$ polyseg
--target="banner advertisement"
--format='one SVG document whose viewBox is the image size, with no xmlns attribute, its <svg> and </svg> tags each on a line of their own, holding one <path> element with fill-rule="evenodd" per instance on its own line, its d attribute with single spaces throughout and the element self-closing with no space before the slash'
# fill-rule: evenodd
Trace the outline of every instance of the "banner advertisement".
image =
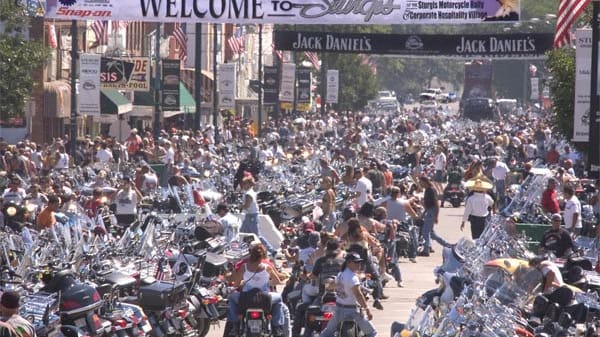
<svg viewBox="0 0 600 337">
<path fill-rule="evenodd" d="M 118 59 L 108 58 L 102 57 L 101 62 L 101 66 L 100 81 L 102 85 L 102 88 L 115 88 L 120 86 L 124 86 L 130 81 L 133 71 L 134 67 L 134 63 L 122 59 Z"/>
<path fill-rule="evenodd" d="M 303 67 L 298 67 L 297 74 L 297 103 L 301 104 L 304 103 L 311 103 L 311 83 L 312 75 L 311 68 Z"/>
<path fill-rule="evenodd" d="M 276 104 L 278 100 L 279 92 L 279 72 L 277 66 L 264 66 L 263 77 L 263 100 L 264 104 Z"/>
<path fill-rule="evenodd" d="M 236 79 L 236 63 L 228 63 L 226 64 L 220 64 L 218 70 L 218 102 L 219 108 L 224 109 L 235 109 Z"/>
<path fill-rule="evenodd" d="M 589 136 L 590 97 L 591 85 L 592 33 L 592 29 L 578 29 L 576 32 L 576 70 L 575 85 L 573 137 L 572 141 L 577 142 L 589 142 Z"/>
<path fill-rule="evenodd" d="M 180 60 L 162 59 L 162 79 L 161 99 L 163 111 L 180 111 Z"/>
<path fill-rule="evenodd" d="M 327 85 L 326 98 L 325 103 L 336 104 L 338 103 L 339 81 L 339 71 L 330 69 L 331 70 L 327 70 Z"/>
<path fill-rule="evenodd" d="M 531 59 L 544 58 L 545 52 L 553 48 L 554 34 L 528 34 L 524 33 L 514 34 L 447 35 L 431 35 L 369 34 L 331 33 L 319 32 L 274 31 L 274 42 L 277 50 L 373 54 L 390 54 L 419 57 L 435 57 L 470 58 L 495 58 L 499 59 L 508 58 L 514 59 L 523 58 Z"/>
<path fill-rule="evenodd" d="M 77 104 L 78 102 L 78 113 L 81 115 L 96 116 L 100 116 L 101 112 L 100 103 L 100 80 L 101 58 L 100 54 L 84 54 L 86 53 L 80 55 L 80 73 L 79 84 L 80 82 Z"/>
<path fill-rule="evenodd" d="M 293 63 L 283 63 L 282 66 L 281 83 L 279 101 L 282 102 L 293 102 L 294 98 L 295 80 L 295 73 L 296 65 Z"/>
<path fill-rule="evenodd" d="M 395 24 L 470 24 L 488 22 L 512 22 L 520 20 L 520 0 L 441 0 L 419 0 L 355 1 L 291 0 L 277 1 L 249 0 L 167 0 L 146 0 L 134 1 L 112 0 L 46 0 L 46 18 L 64 20 L 117 20 L 190 23 L 203 22 L 216 23 L 259 24 L 271 23 L 280 24 Z"/>
<path fill-rule="evenodd" d="M 124 91 L 150 91 L 150 70 L 151 66 L 150 59 L 146 57 L 132 57 L 126 60 L 102 58 L 101 87 L 104 89 L 114 89 Z"/>
<path fill-rule="evenodd" d="M 531 91 L 530 100 L 538 101 L 540 97 L 539 84 L 539 78 L 535 77 L 531 77 L 533 78 L 530 78 L 531 86 Z"/>
</svg>

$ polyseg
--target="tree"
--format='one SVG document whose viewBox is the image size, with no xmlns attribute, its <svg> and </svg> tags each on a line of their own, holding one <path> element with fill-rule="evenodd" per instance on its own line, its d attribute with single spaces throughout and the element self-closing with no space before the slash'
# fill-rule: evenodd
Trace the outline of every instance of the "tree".
<svg viewBox="0 0 600 337">
<path fill-rule="evenodd" d="M 20 6 L 13 1 L 0 1 L 0 116 L 0 120 L 4 121 L 24 115 L 25 102 L 32 94 L 34 82 L 31 76 L 32 71 L 41 66 L 48 54 L 40 41 L 32 41 L 28 39 L 30 21 L 26 8 Z"/>
<path fill-rule="evenodd" d="M 563 48 L 550 51 L 547 54 L 548 58 L 546 63 L 547 67 L 551 74 L 548 84 L 552 95 L 553 103 L 552 114 L 553 112 L 553 123 L 556 129 L 561 135 L 567 139 L 571 138 L 573 134 L 573 119 L 576 69 L 575 56 L 575 50 L 571 48 Z M 579 150 L 584 150 L 581 145 L 576 145 Z"/>
</svg>

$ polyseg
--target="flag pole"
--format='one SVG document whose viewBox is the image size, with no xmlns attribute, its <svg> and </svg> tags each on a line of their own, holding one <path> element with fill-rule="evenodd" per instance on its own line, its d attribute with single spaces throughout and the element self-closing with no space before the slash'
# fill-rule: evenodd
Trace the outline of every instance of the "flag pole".
<svg viewBox="0 0 600 337">
<path fill-rule="evenodd" d="M 589 132 L 588 155 L 588 163 L 587 168 L 589 177 L 595 179 L 600 179 L 600 103 L 598 93 L 598 62 L 600 35 L 600 0 L 592 0 L 593 9 L 592 22 L 592 48 L 591 81 L 590 107 L 589 118 Z"/>
<path fill-rule="evenodd" d="M 218 37 L 217 35 L 218 31 L 217 25 L 215 22 L 213 25 L 213 86 L 213 93 L 212 97 L 213 101 L 213 123 L 215 135 L 215 141 L 219 139 L 218 116 L 218 110 L 217 89 L 217 79 L 218 81 L 217 72 L 218 71 L 217 64 L 217 59 Z"/>
</svg>

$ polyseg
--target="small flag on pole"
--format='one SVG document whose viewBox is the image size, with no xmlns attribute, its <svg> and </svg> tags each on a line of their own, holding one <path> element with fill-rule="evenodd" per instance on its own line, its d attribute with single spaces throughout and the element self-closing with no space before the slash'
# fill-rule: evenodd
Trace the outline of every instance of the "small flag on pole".
<svg viewBox="0 0 600 337">
<path fill-rule="evenodd" d="M 108 44 L 108 21 L 95 20 L 91 26 L 91 28 L 95 36 L 96 40 L 96 42 L 93 47 L 95 47 Z"/>
<path fill-rule="evenodd" d="M 239 25 L 236 30 L 232 36 L 227 40 L 227 43 L 234 55 L 243 53 L 245 50 L 245 37 L 243 33 L 243 28 Z"/>
<path fill-rule="evenodd" d="M 312 64 L 315 68 L 316 70 L 320 70 L 320 62 L 318 58 L 318 56 L 316 52 L 305 51 L 304 54 L 306 57 Z"/>
<path fill-rule="evenodd" d="M 558 15 L 554 40 L 554 47 L 559 48 L 563 46 L 571 44 L 571 32 L 570 34 L 571 27 L 577 18 L 585 8 L 589 4 L 590 0 L 560 0 L 558 11 Z"/>
</svg>

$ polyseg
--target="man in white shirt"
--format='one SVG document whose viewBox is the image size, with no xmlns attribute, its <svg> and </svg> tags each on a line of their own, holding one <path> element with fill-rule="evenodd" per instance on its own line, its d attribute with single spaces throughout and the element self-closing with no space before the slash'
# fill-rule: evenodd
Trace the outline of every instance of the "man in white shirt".
<svg viewBox="0 0 600 337">
<path fill-rule="evenodd" d="M 496 197 L 497 195 L 498 209 L 504 207 L 505 192 L 506 188 L 505 183 L 506 178 L 510 170 L 506 164 L 497 160 L 496 158 L 491 160 L 490 165 L 492 168 L 492 177 L 494 178 Z"/>
<path fill-rule="evenodd" d="M 96 156 L 96 160 L 101 163 L 103 164 L 108 163 L 113 161 L 113 155 L 111 151 L 107 147 L 106 143 L 102 143 L 101 148 L 101 149 L 97 151 Z"/>
<path fill-rule="evenodd" d="M 485 228 L 486 220 L 490 212 L 489 211 L 493 206 L 494 202 L 490 195 L 487 194 L 487 190 L 492 188 L 492 184 L 480 180 L 476 180 L 475 183 L 471 189 L 474 193 L 466 199 L 464 213 L 460 229 L 463 230 L 466 221 L 471 222 L 471 234 L 473 239 L 476 239 L 480 237 Z"/>
<path fill-rule="evenodd" d="M 434 164 L 435 170 L 434 181 L 439 183 L 443 183 L 444 178 L 447 164 L 447 159 L 445 154 L 440 146 L 439 145 L 436 149 L 436 154 L 434 158 Z"/>
<path fill-rule="evenodd" d="M 563 194 L 565 199 L 565 203 L 563 217 L 564 219 L 565 229 L 572 233 L 576 234 L 580 233 L 582 227 L 581 212 L 581 204 L 574 192 L 574 189 L 570 186 L 564 186 L 563 190 Z"/>
<path fill-rule="evenodd" d="M 373 200 L 372 193 L 372 182 L 368 178 L 364 176 L 364 173 L 362 169 L 359 168 L 355 170 L 355 178 L 357 181 L 355 189 L 355 192 L 357 192 L 357 200 L 358 208 L 362 207 L 362 205 L 369 201 Z"/>
<path fill-rule="evenodd" d="M 122 181 L 122 189 L 117 192 L 115 196 L 116 210 L 115 215 L 118 221 L 119 225 L 127 227 L 133 223 L 137 218 L 137 205 L 139 200 L 141 200 L 141 195 L 132 183 L 130 177 L 124 177 Z"/>
<path fill-rule="evenodd" d="M 21 204 L 26 196 L 26 192 L 21 186 L 21 181 L 18 179 L 12 179 L 8 188 L 6 188 L 2 195 L 3 204 L 6 204 L 10 202 L 14 202 L 17 204 Z"/>
</svg>

